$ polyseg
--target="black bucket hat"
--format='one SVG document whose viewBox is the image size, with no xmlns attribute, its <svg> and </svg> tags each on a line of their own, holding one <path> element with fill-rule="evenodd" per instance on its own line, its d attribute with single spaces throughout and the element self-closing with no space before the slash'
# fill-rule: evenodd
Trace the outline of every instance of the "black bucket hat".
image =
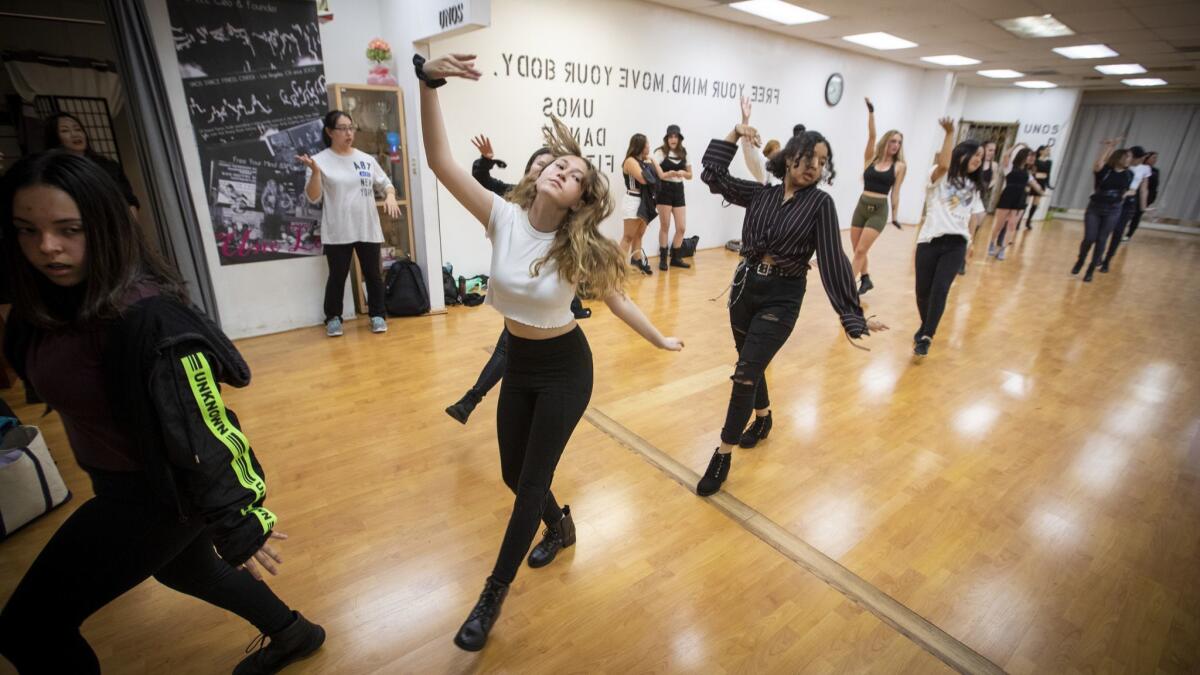
<svg viewBox="0 0 1200 675">
<path fill-rule="evenodd" d="M 664 137 L 664 142 L 670 135 L 677 135 L 682 142 L 685 139 L 681 132 L 679 125 L 673 124 L 668 126 L 666 133 Z"/>
</svg>

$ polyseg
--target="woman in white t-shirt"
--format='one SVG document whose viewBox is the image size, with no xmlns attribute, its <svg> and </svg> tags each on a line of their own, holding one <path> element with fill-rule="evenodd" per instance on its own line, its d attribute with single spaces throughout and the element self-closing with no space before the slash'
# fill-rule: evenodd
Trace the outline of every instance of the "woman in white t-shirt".
<svg viewBox="0 0 1200 675">
<path fill-rule="evenodd" d="M 493 250 L 487 302 L 503 315 L 509 335 L 508 356 L 497 408 L 497 429 L 503 481 L 517 494 L 497 560 L 478 601 L 453 640 L 460 648 L 474 652 L 483 648 L 518 569 L 542 522 L 546 533 L 528 557 L 532 568 L 547 565 L 576 538 L 568 508 L 560 508 L 550 489 L 557 463 L 591 396 L 593 371 L 590 348 L 569 307 L 581 281 L 619 317 L 655 347 L 676 351 L 684 346 L 676 337 L 664 337 L 623 292 L 626 268 L 622 251 L 599 232 L 598 225 L 614 211 L 606 177 L 582 155 L 568 128 L 554 116 L 543 132 L 554 159 L 538 176 L 526 175 L 504 199 L 485 189 L 453 160 L 436 89 L 449 77 L 480 79 L 473 55 L 453 55 L 426 62 L 420 55 L 413 58 L 420 89 L 423 140 L 427 162 L 440 182 L 483 225 Z"/>
<path fill-rule="evenodd" d="M 321 221 L 321 238 L 329 269 L 324 300 L 326 332 L 330 338 L 343 335 L 342 319 L 343 299 L 352 256 L 356 252 L 367 287 L 368 304 L 372 333 L 386 333 L 384 294 L 380 254 L 384 239 L 375 199 L 375 190 L 385 190 L 384 208 L 391 218 L 399 216 L 393 184 L 373 156 L 352 147 L 357 128 L 349 114 L 336 110 L 325 115 L 323 138 L 326 149 L 312 156 L 302 155 L 296 157 L 306 168 L 306 196 L 311 203 L 323 202 Z"/>
<path fill-rule="evenodd" d="M 973 222 L 982 218 L 986 212 L 982 196 L 982 167 L 984 150 L 978 141 L 968 140 L 953 146 L 954 124 L 949 117 L 938 120 L 946 135 L 927 189 L 926 216 L 919 232 L 915 259 L 916 275 L 916 296 L 921 325 L 914 337 L 914 354 L 921 357 L 927 354 L 943 313 L 950 288 L 964 262 L 969 256 Z"/>
</svg>

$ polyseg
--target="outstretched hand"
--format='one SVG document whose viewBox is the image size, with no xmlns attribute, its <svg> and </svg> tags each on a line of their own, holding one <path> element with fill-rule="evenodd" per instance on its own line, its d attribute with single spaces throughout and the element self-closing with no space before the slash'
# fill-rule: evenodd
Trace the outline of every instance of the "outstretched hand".
<svg viewBox="0 0 1200 675">
<path fill-rule="evenodd" d="M 868 330 L 874 332 L 881 332 L 889 330 L 889 327 L 880 320 L 872 318 L 868 318 L 866 321 Z"/>
<path fill-rule="evenodd" d="M 954 120 L 950 117 L 943 117 L 938 120 L 938 123 L 943 129 L 947 134 L 953 133 L 954 129 Z"/>
<path fill-rule="evenodd" d="M 474 67 L 475 54 L 450 54 L 439 58 L 427 61 L 423 66 L 423 72 L 432 79 L 438 79 L 456 77 L 473 80 L 478 80 L 482 77 L 482 73 Z"/>
<path fill-rule="evenodd" d="M 490 141 L 486 136 L 481 135 L 472 139 L 472 143 L 480 153 L 482 157 L 490 160 L 494 158 L 493 150 Z"/>
<path fill-rule="evenodd" d="M 874 113 L 874 107 L 872 102 L 869 97 L 865 97 L 864 100 L 869 113 Z"/>
<path fill-rule="evenodd" d="M 272 575 L 278 575 L 278 565 L 282 564 L 282 556 L 270 546 L 270 539 L 285 540 L 289 537 L 284 533 L 272 531 L 268 539 L 254 555 L 239 567 L 248 571 L 256 580 L 263 581 L 262 572 L 258 569 L 259 565 Z"/>
<path fill-rule="evenodd" d="M 750 139 L 754 147 L 762 147 L 762 142 L 761 137 L 756 129 L 745 124 L 739 124 L 735 129 L 735 130 L 739 136 Z"/>
<path fill-rule="evenodd" d="M 319 167 L 313 158 L 307 154 L 295 155 L 296 160 L 315 173 L 320 171 Z"/>
<path fill-rule="evenodd" d="M 681 351 L 684 347 L 684 342 L 680 339 L 676 337 L 664 337 L 662 343 L 658 346 L 662 349 L 670 351 Z"/>
<path fill-rule="evenodd" d="M 748 125 L 750 120 L 752 105 L 750 99 L 744 96 L 740 98 L 741 118 L 741 123 L 744 125 Z"/>
</svg>

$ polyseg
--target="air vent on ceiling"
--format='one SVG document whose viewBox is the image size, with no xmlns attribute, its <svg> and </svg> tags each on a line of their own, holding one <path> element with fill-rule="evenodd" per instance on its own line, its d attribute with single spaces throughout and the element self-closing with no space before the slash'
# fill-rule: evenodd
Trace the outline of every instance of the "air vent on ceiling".
<svg viewBox="0 0 1200 675">
<path fill-rule="evenodd" d="M 1055 70 L 1049 69 L 1047 70 L 1025 71 L 1025 76 L 1043 76 L 1056 75 L 1060 73 Z"/>
</svg>

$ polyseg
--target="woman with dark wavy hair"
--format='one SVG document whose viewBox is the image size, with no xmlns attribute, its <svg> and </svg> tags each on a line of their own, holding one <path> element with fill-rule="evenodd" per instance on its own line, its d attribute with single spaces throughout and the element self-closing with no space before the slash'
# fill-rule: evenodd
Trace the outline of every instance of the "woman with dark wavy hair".
<svg viewBox="0 0 1200 675">
<path fill-rule="evenodd" d="M 276 530 L 276 516 L 265 508 L 266 476 L 234 414 L 222 402 L 220 382 L 237 388 L 249 384 L 250 369 L 220 329 L 190 305 L 179 276 L 146 242 L 115 182 L 94 162 L 59 150 L 23 159 L 5 175 L 0 200 L 0 255 L 15 299 L 4 351 L 22 380 L 31 384 L 60 417 L 75 459 L 91 480 L 94 495 L 66 518 L 22 578 L 0 615 L 0 651 L 23 673 L 100 673 L 100 662 L 79 629 L 88 617 L 148 578 L 238 615 L 271 640 L 237 665 L 235 675 L 274 673 L 321 647 L 326 632 L 285 605 L 263 581 L 259 566 L 274 574 L 281 559 L 272 542 L 286 537 Z"/>
<path fill-rule="evenodd" d="M 822 182 L 832 182 L 835 174 L 831 145 L 818 131 L 805 131 L 792 137 L 769 161 L 766 169 L 782 183 L 771 186 L 730 176 L 729 166 L 737 150 L 738 138 L 748 138 L 759 146 L 758 131 L 740 123 L 723 139 L 712 139 L 703 158 L 701 178 L 715 195 L 746 209 L 741 240 L 742 260 L 734 274 L 729 303 L 730 323 L 738 356 L 726 418 L 718 445 L 697 487 L 697 495 L 706 496 L 716 493 L 728 476 L 734 444 L 749 449 L 768 436 L 773 423 L 764 371 L 791 334 L 803 299 L 810 259 L 817 254 L 823 286 L 849 337 L 857 339 L 873 330 L 887 330 L 883 323 L 863 317 L 849 260 L 843 251 L 835 206 L 830 195 L 817 187 Z M 753 409 L 755 421 L 745 428 Z"/>
</svg>

